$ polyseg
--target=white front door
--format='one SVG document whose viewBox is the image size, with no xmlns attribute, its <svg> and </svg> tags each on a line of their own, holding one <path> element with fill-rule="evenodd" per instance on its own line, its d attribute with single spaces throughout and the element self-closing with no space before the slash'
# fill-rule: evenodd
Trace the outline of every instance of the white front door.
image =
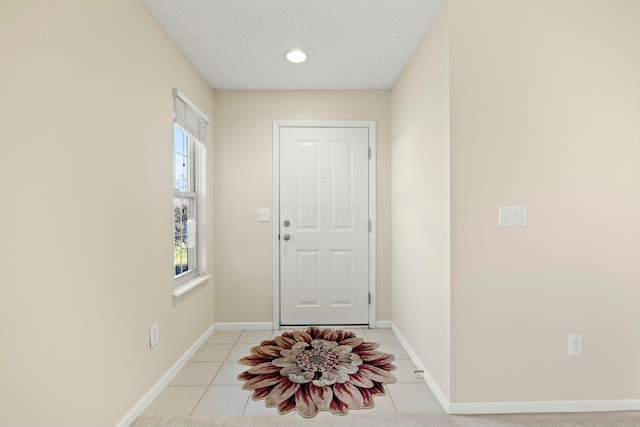
<svg viewBox="0 0 640 427">
<path fill-rule="evenodd" d="M 280 127 L 280 134 L 279 248 L 280 262 L 280 325 L 344 325 L 369 323 L 369 128 L 330 128 Z"/>
</svg>

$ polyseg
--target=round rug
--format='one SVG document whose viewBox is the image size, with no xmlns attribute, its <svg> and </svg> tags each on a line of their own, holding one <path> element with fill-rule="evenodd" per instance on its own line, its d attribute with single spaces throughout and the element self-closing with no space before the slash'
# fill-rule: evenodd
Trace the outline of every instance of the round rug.
<svg viewBox="0 0 640 427">
<path fill-rule="evenodd" d="M 377 351 L 378 344 L 365 341 L 349 331 L 311 327 L 305 330 L 288 331 L 270 340 L 266 340 L 251 349 L 251 354 L 238 362 L 251 367 L 239 375 L 238 379 L 244 381 L 243 389 L 253 390 L 252 397 L 255 401 L 264 399 L 267 407 L 276 407 L 280 414 L 285 414 L 295 410 L 301 415 L 308 418 L 315 416 L 319 411 L 329 411 L 334 414 L 345 415 L 349 409 L 362 409 L 374 407 L 374 395 L 385 395 L 384 384 L 395 382 L 395 377 L 391 373 L 395 368 L 392 355 Z"/>
</svg>

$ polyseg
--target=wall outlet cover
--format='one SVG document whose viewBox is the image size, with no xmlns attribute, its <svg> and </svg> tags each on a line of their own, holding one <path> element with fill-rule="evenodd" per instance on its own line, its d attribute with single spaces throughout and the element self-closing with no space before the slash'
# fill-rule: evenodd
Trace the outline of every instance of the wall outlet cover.
<svg viewBox="0 0 640 427">
<path fill-rule="evenodd" d="M 149 340 L 150 348 L 154 348 L 159 342 L 159 326 L 156 322 L 156 324 L 152 325 L 149 330 Z"/>
<path fill-rule="evenodd" d="M 569 335 L 569 343 L 568 356 L 582 356 L 583 346 L 583 342 L 582 335 Z"/>
</svg>

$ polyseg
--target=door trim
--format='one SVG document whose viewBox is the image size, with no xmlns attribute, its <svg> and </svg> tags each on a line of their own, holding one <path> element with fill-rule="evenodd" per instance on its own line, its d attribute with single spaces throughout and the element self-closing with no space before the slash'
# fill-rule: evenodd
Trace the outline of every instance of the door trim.
<svg viewBox="0 0 640 427">
<path fill-rule="evenodd" d="M 272 281 L 273 293 L 273 329 L 280 329 L 280 251 L 278 237 L 279 233 L 280 217 L 279 207 L 280 203 L 280 161 L 279 157 L 280 149 L 280 127 L 293 127 L 334 128 L 338 127 L 357 128 L 368 128 L 369 146 L 371 153 L 368 166 L 369 194 L 369 216 L 371 223 L 371 230 L 369 234 L 369 278 L 368 287 L 370 296 L 369 313 L 369 328 L 375 328 L 376 322 L 376 217 L 376 121 L 323 121 L 273 120 L 272 181 L 273 196 L 272 203 L 272 243 L 273 277 Z"/>
</svg>

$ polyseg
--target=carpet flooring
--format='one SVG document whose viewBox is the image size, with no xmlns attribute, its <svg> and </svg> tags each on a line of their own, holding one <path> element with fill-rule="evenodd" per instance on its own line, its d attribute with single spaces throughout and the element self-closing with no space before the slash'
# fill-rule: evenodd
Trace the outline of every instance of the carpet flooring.
<svg viewBox="0 0 640 427">
<path fill-rule="evenodd" d="M 310 419 L 304 419 L 298 416 L 237 416 L 215 417 L 139 417 L 131 427 L 288 427 L 393 427 L 640 427 L 640 412 L 586 413 L 564 414 L 516 414 L 494 415 L 450 415 L 428 414 L 383 414 L 367 415 L 365 411 L 352 411 L 346 416 L 337 416 L 325 413 Z"/>
</svg>

